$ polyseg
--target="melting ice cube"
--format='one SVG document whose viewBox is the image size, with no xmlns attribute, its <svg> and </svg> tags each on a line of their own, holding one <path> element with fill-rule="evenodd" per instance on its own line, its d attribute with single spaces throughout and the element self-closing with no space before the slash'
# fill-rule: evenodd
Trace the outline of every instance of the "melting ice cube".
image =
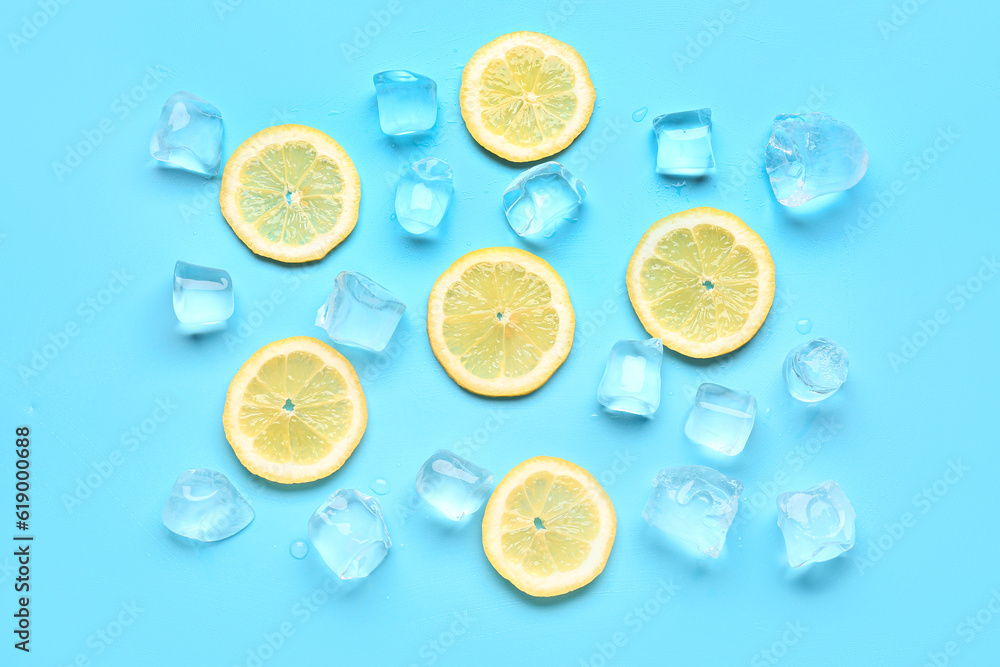
<svg viewBox="0 0 1000 667">
<path fill-rule="evenodd" d="M 406 170 L 401 178 L 396 192 L 395 205 L 396 216 L 401 226 L 409 232 L 415 234 L 422 234 L 436 227 L 440 222 L 450 202 L 454 190 L 452 169 L 444 160 L 431 157 L 415 162 Z"/>
<path fill-rule="evenodd" d="M 171 96 L 164 106 L 150 142 L 150 152 L 154 158 L 172 166 L 194 172 L 207 177 L 214 177 L 220 169 L 223 132 L 223 123 L 220 111 L 211 104 L 183 90 Z"/>
<path fill-rule="evenodd" d="M 824 113 L 807 113 L 805 114 L 780 115 L 775 118 L 770 139 L 765 149 L 765 165 L 775 197 L 783 205 L 792 207 L 799 206 L 816 197 L 846 190 L 857 184 L 865 174 L 869 163 L 869 154 L 863 142 L 852 127 Z"/>
<path fill-rule="evenodd" d="M 715 170 L 715 162 L 711 142 L 711 110 L 707 108 L 703 109 L 665 114 L 657 117 L 652 121 L 657 141 L 656 171 L 660 174 L 678 177 L 701 177 Z"/>
<path fill-rule="evenodd" d="M 575 212 L 585 199 L 587 192 L 583 183 L 558 162 L 550 161 L 528 169 L 517 176 L 503 193 L 503 204 L 508 223 L 519 236 L 534 239 L 552 236 L 564 220 L 575 220 Z"/>
<path fill-rule="evenodd" d="M 847 379 L 849 363 L 848 353 L 834 341 L 820 337 L 790 351 L 784 362 L 783 371 L 788 390 L 793 397 L 803 402 L 815 402 L 825 399 L 837 391 Z"/>
<path fill-rule="evenodd" d="M 334 289 L 318 311 L 315 324 L 325 330 L 333 341 L 378 352 L 385 348 L 393 334 L 405 309 L 405 305 L 397 299 L 384 287 L 362 274 L 343 270 L 336 278 Z"/>
<path fill-rule="evenodd" d="M 660 401 L 661 367 L 663 354 L 661 339 L 654 338 L 645 341 L 623 340 L 616 342 L 612 348 L 598 391 L 598 401 L 609 410 L 626 412 L 650 417 L 656 411 Z"/>
<path fill-rule="evenodd" d="M 784 536 L 789 563 L 793 567 L 829 560 L 852 548 L 855 542 L 855 511 L 840 486 L 835 481 L 827 481 L 805 491 L 793 491 L 782 494 L 776 499 L 779 512 L 778 524 Z"/>
<path fill-rule="evenodd" d="M 447 450 L 439 450 L 426 461 L 419 472 L 416 481 L 416 488 L 421 497 L 450 519 L 457 521 L 468 515 L 475 514 L 489 495 L 493 478 L 490 472 Z"/>
<path fill-rule="evenodd" d="M 743 450 L 754 424 L 756 412 L 756 401 L 750 393 L 711 383 L 704 383 L 699 388 L 692 408 L 685 426 L 685 434 L 693 442 L 713 449 L 725 455 L 734 456 Z"/>
<path fill-rule="evenodd" d="M 167 528 L 178 535 L 204 542 L 213 542 L 230 537 L 248 525 L 254 517 L 254 511 L 224 474 L 208 469 L 192 469 L 183 472 L 175 482 L 162 513 L 162 521 Z"/>
<path fill-rule="evenodd" d="M 231 277 L 226 271 L 177 261 L 174 270 L 173 295 L 173 305 L 176 316 L 188 331 L 194 332 L 228 320 L 234 312 L 234 293 Z"/>
<path fill-rule="evenodd" d="M 642 513 L 644 519 L 651 525 L 678 539 L 691 545 L 701 552 L 713 558 L 718 557 L 725 543 L 727 532 L 738 510 L 738 500 L 743 488 L 742 483 L 710 468 L 695 465 L 663 469 L 656 477 L 653 490 Z"/>
<path fill-rule="evenodd" d="M 373 78 L 375 85 L 380 125 L 383 132 L 388 135 L 402 135 L 429 130 L 435 125 L 437 113 L 436 83 L 428 77 L 403 70 L 391 70 L 375 74 Z"/>
<path fill-rule="evenodd" d="M 343 579 L 366 578 L 384 559 L 391 544 L 379 503 L 373 498 L 353 489 L 338 489 L 313 514 L 308 523 L 309 538 L 314 547 L 333 572 Z"/>
</svg>

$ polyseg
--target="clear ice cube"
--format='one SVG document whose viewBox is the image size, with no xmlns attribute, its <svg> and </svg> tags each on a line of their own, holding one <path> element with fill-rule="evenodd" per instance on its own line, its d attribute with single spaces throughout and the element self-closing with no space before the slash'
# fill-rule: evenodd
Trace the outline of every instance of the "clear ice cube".
<svg viewBox="0 0 1000 667">
<path fill-rule="evenodd" d="M 835 481 L 827 481 L 805 491 L 792 491 L 781 494 L 776 500 L 779 513 L 778 525 L 784 535 L 788 560 L 792 567 L 829 560 L 852 548 L 855 542 L 855 511 L 840 486 Z"/>
<path fill-rule="evenodd" d="M 756 412 L 756 400 L 750 393 L 711 383 L 704 383 L 699 388 L 692 408 L 685 426 L 685 434 L 693 442 L 713 449 L 725 455 L 735 456 L 743 450 L 754 424 Z"/>
<path fill-rule="evenodd" d="M 564 220 L 575 220 L 575 212 L 588 195 L 584 184 L 559 162 L 550 161 L 531 168 L 518 175 L 503 193 L 503 206 L 509 224 L 519 236 L 535 239 L 552 236 Z"/>
<path fill-rule="evenodd" d="M 869 163 L 869 154 L 863 142 L 852 127 L 824 113 L 780 115 L 775 118 L 770 139 L 765 149 L 765 165 L 775 197 L 783 205 L 792 207 L 799 206 L 817 197 L 846 190 L 857 184 L 865 174 Z"/>
<path fill-rule="evenodd" d="M 652 526 L 692 546 L 701 552 L 713 558 L 718 557 L 725 543 L 727 532 L 738 510 L 738 500 L 743 488 L 742 483 L 708 467 L 694 465 L 677 467 L 661 470 L 654 481 L 654 488 L 642 512 L 643 518 Z"/>
<path fill-rule="evenodd" d="M 438 450 L 422 466 L 416 478 L 416 488 L 420 496 L 451 520 L 457 521 L 476 512 L 489 496 L 493 477 L 490 472 L 447 450 Z"/>
<path fill-rule="evenodd" d="M 234 292 L 230 275 L 223 270 L 177 261 L 174 270 L 173 295 L 173 305 L 176 316 L 186 329 L 193 332 L 224 322 L 230 318 L 234 311 Z"/>
<path fill-rule="evenodd" d="M 402 135 L 429 130 L 435 125 L 437 113 L 436 83 L 428 77 L 403 70 L 391 70 L 375 74 L 373 78 L 375 85 L 380 125 L 383 132 L 388 135 Z"/>
<path fill-rule="evenodd" d="M 175 482 L 162 512 L 162 521 L 167 528 L 178 535 L 204 542 L 212 542 L 228 538 L 246 527 L 254 518 L 254 511 L 224 474 L 208 469 L 191 469 L 183 472 Z"/>
<path fill-rule="evenodd" d="M 171 96 L 165 104 L 150 142 L 150 152 L 154 158 L 169 165 L 209 177 L 215 176 L 220 169 L 223 132 L 223 123 L 220 111 L 210 103 L 187 92 L 180 91 Z"/>
<path fill-rule="evenodd" d="M 362 274 L 344 270 L 336 277 L 334 288 L 324 304 L 318 309 L 315 325 L 325 329 L 332 341 L 378 352 L 384 349 L 395 331 L 405 309 L 405 305 L 397 299 L 384 287 Z"/>
<path fill-rule="evenodd" d="M 402 227 L 412 234 L 422 234 L 434 228 L 440 223 L 449 204 L 454 190 L 452 168 L 443 160 L 431 157 L 414 163 L 404 173 L 398 185 L 395 200 L 395 210 L 397 219 Z"/>
<path fill-rule="evenodd" d="M 631 340 L 621 340 L 615 343 L 609 356 L 604 375 L 598 389 L 598 401 L 609 410 L 629 413 L 651 417 L 656 411 L 660 401 L 661 367 L 663 355 L 661 339 L 653 338 L 645 341 Z"/>
<path fill-rule="evenodd" d="M 309 538 L 313 546 L 333 572 L 342 579 L 353 579 L 366 577 L 384 560 L 391 543 L 378 501 L 354 489 L 338 489 L 312 514 L 308 523 Z"/>
<path fill-rule="evenodd" d="M 715 170 L 715 162 L 711 142 L 711 110 L 707 108 L 703 109 L 665 114 L 657 117 L 652 121 L 657 142 L 656 170 L 659 174 L 678 177 L 701 177 Z"/>
<path fill-rule="evenodd" d="M 825 399 L 837 391 L 847 379 L 849 363 L 848 352 L 833 341 L 825 338 L 818 338 L 794 349 L 787 355 L 784 362 L 783 371 L 789 393 L 795 398 L 804 402 L 815 402 Z"/>
</svg>

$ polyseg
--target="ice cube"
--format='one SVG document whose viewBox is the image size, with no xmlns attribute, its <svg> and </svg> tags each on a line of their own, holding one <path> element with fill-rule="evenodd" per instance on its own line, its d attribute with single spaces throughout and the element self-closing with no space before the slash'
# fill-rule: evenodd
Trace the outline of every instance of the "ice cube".
<svg viewBox="0 0 1000 667">
<path fill-rule="evenodd" d="M 162 521 L 167 528 L 178 535 L 204 542 L 212 542 L 228 538 L 246 527 L 254 518 L 254 511 L 224 474 L 210 469 L 191 469 L 183 472 L 175 482 L 162 513 Z"/>
<path fill-rule="evenodd" d="M 416 478 L 416 488 L 421 497 L 451 520 L 457 521 L 478 511 L 489 495 L 493 478 L 490 472 L 447 450 L 438 450 L 422 466 Z"/>
<path fill-rule="evenodd" d="M 231 277 L 226 271 L 177 261 L 174 268 L 173 301 L 174 312 L 187 332 L 196 332 L 208 329 L 229 319 L 234 311 L 234 293 Z"/>
<path fill-rule="evenodd" d="M 429 130 L 435 125 L 437 113 L 436 83 L 428 77 L 403 70 L 391 70 L 375 74 L 373 78 L 375 84 L 380 125 L 383 132 L 388 135 L 402 135 Z"/>
<path fill-rule="evenodd" d="M 405 309 L 405 305 L 397 299 L 384 287 L 362 274 L 344 270 L 336 277 L 334 288 L 324 304 L 318 310 L 315 325 L 325 329 L 332 341 L 378 352 L 385 348 L 393 334 Z"/>
<path fill-rule="evenodd" d="M 436 227 L 440 222 L 450 202 L 454 190 L 452 170 L 448 163 L 441 159 L 430 157 L 414 163 L 405 171 L 398 184 L 395 201 L 395 212 L 400 225 L 412 234 L 422 234 Z"/>
<path fill-rule="evenodd" d="M 688 416 L 685 427 L 685 434 L 693 442 L 713 449 L 725 455 L 734 456 L 743 450 L 754 424 L 756 412 L 756 400 L 750 393 L 711 383 L 704 383 L 699 387 L 694 404 Z"/>
<path fill-rule="evenodd" d="M 575 220 L 575 213 L 586 197 L 587 193 L 585 185 L 560 163 L 551 161 L 530 168 L 518 175 L 503 193 L 503 206 L 509 224 L 519 236 L 535 239 L 552 236 L 564 220 Z"/>
<path fill-rule="evenodd" d="M 711 142 L 711 110 L 707 108 L 666 114 L 657 117 L 652 121 L 657 141 L 656 171 L 660 174 L 678 177 L 701 177 L 715 170 L 715 162 Z"/>
<path fill-rule="evenodd" d="M 661 470 L 654 481 L 654 488 L 642 513 L 644 519 L 651 525 L 678 539 L 688 543 L 699 551 L 713 558 L 718 557 L 725 543 L 727 532 L 738 510 L 738 500 L 743 488 L 742 483 L 708 467 L 694 465 L 677 467 Z"/>
<path fill-rule="evenodd" d="M 613 345 L 598 391 L 598 401 L 609 410 L 624 412 L 651 417 L 659 407 L 660 398 L 662 351 L 662 341 L 656 337 L 645 341 L 631 340 L 620 340 Z"/>
<path fill-rule="evenodd" d="M 220 111 L 210 103 L 187 92 L 180 91 L 171 96 L 165 104 L 150 142 L 150 152 L 154 158 L 169 165 L 209 177 L 215 176 L 220 169 L 223 132 L 223 123 Z"/>
<path fill-rule="evenodd" d="M 827 481 L 805 491 L 793 491 L 781 494 L 776 500 L 779 513 L 778 525 L 784 535 L 789 563 L 792 567 L 829 560 L 852 548 L 855 542 L 855 511 L 840 486 L 835 481 Z"/>
<path fill-rule="evenodd" d="M 313 546 L 333 572 L 342 579 L 353 579 L 366 577 L 380 564 L 387 554 L 391 544 L 379 503 L 373 498 L 353 489 L 338 489 L 314 512 L 308 523 L 309 538 Z"/>
<path fill-rule="evenodd" d="M 816 197 L 846 190 L 858 183 L 866 172 L 869 162 L 869 155 L 860 137 L 850 126 L 824 113 L 780 115 L 775 118 L 770 139 L 765 149 L 765 165 L 775 197 L 783 205 L 792 207 L 799 206 Z"/>
<path fill-rule="evenodd" d="M 815 402 L 825 399 L 837 391 L 847 379 L 849 362 L 848 353 L 834 341 L 820 337 L 794 349 L 788 354 L 784 362 L 783 372 L 789 393 L 796 399 L 806 402 Z"/>
</svg>

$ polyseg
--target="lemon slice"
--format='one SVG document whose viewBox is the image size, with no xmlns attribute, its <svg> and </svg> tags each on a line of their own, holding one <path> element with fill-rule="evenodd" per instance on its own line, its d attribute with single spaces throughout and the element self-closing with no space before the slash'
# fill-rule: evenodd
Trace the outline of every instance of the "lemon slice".
<svg viewBox="0 0 1000 667">
<path fill-rule="evenodd" d="M 351 232 L 357 222 L 360 198 L 360 181 L 352 161 L 339 144 L 323 132 L 307 126 L 289 124 L 266 128 L 248 139 L 229 157 L 222 177 L 220 199 L 222 213 L 239 238 L 256 254 L 289 263 L 299 263 L 322 258 Z"/>
<path fill-rule="evenodd" d="M 498 247 L 478 250 L 464 255 L 438 278 L 429 297 L 427 326 L 430 343 L 435 355 L 446 371 L 458 384 L 474 393 L 491 396 L 515 396 L 530 393 L 544 384 L 566 358 L 571 348 L 575 323 L 574 314 L 565 284 L 548 263 L 531 253 L 515 248 Z"/>
<path fill-rule="evenodd" d="M 482 529 L 484 552 L 496 571 L 525 593 L 540 597 L 564 594 L 590 583 L 605 567 L 615 538 L 616 530 L 616 514 L 610 498 L 594 477 L 581 467 L 560 458 L 540 456 L 523 462 L 508 473 L 495 489 L 485 511 Z"/>
<path fill-rule="evenodd" d="M 357 446 L 365 430 L 367 419 L 366 402 L 357 374 L 347 360 L 331 347 L 311 337 L 293 337 L 267 344 L 245 362 L 230 384 L 224 409 L 223 422 L 227 439 L 243 465 L 253 473 L 274 482 L 297 483 L 313 481 L 327 476 L 341 467 Z"/>
<path fill-rule="evenodd" d="M 759 236 L 737 216 L 714 208 L 702 207 L 680 212 L 659 220 L 642 237 L 630 261 L 627 272 L 627 286 L 630 299 L 640 320 L 651 335 L 661 339 L 664 345 L 682 354 L 697 358 L 715 357 L 738 348 L 750 340 L 762 325 L 773 301 L 775 269 L 768 248 Z"/>
<path fill-rule="evenodd" d="M 500 157 L 517 162 L 534 161 L 554 154 L 565 148 L 581 133 L 588 123 L 594 106 L 595 92 L 584 61 L 571 46 L 545 35 L 533 32 L 514 32 L 500 37 L 477 50 L 464 68 L 460 93 L 461 112 L 471 134 L 480 145 Z"/>
</svg>

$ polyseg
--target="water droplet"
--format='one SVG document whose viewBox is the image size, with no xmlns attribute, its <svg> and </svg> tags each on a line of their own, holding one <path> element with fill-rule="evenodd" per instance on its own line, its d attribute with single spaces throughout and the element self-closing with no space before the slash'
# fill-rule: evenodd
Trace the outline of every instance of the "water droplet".
<svg viewBox="0 0 1000 667">
<path fill-rule="evenodd" d="M 648 112 L 648 107 L 643 106 L 632 113 L 632 118 L 634 122 L 641 122 L 646 116 Z"/>
<path fill-rule="evenodd" d="M 305 558 L 309 551 L 309 547 L 308 543 L 300 539 L 292 542 L 289 548 L 290 554 L 295 558 L 300 560 Z"/>
<path fill-rule="evenodd" d="M 397 218 L 396 214 L 394 213 L 390 215 L 390 220 L 395 221 Z"/>
<path fill-rule="evenodd" d="M 369 484 L 369 486 L 373 492 L 379 495 L 384 495 L 388 493 L 390 489 L 389 483 L 385 480 L 381 478 L 374 478 Z"/>
<path fill-rule="evenodd" d="M 812 322 L 808 319 L 800 319 L 796 324 L 796 330 L 801 334 L 807 334 L 811 331 L 812 327 Z"/>
</svg>

